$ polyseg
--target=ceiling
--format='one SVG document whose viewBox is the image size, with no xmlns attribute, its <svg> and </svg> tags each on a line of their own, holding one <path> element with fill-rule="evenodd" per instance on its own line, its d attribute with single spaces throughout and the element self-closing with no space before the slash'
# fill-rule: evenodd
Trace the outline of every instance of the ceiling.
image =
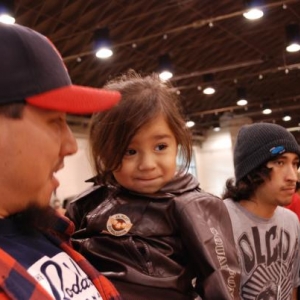
<svg viewBox="0 0 300 300">
<path fill-rule="evenodd" d="M 296 53 L 285 52 L 285 26 L 293 22 L 300 24 L 300 0 L 279 0 L 263 1 L 264 18 L 254 21 L 250 21 L 241 16 L 244 11 L 243 0 L 92 0 L 16 0 L 14 8 L 16 22 L 34 29 L 49 37 L 60 51 L 71 76 L 73 83 L 101 88 L 108 79 L 124 72 L 131 68 L 144 74 L 157 71 L 159 56 L 169 53 L 174 70 L 174 77 L 170 79 L 180 96 L 186 118 L 195 121 L 196 125 L 192 128 L 194 135 L 202 136 L 221 119 L 236 118 L 242 116 L 249 117 L 255 122 L 275 122 L 289 128 L 298 127 L 300 120 L 300 51 Z M 114 55 L 106 60 L 96 59 L 93 47 L 94 30 L 104 27 L 108 27 L 113 45 Z M 208 96 L 201 93 L 206 84 L 202 76 L 212 72 L 217 92 L 213 95 Z M 75 131 L 86 128 L 89 117 L 69 116 L 68 120 Z M 246 87 L 248 104 L 244 107 L 237 106 L 237 87 Z M 271 106 L 273 113 L 265 116 L 261 112 L 263 103 Z M 293 120 L 286 122 L 281 121 L 284 114 L 290 114 Z M 293 132 L 300 143 L 300 135 L 298 131 Z"/>
</svg>

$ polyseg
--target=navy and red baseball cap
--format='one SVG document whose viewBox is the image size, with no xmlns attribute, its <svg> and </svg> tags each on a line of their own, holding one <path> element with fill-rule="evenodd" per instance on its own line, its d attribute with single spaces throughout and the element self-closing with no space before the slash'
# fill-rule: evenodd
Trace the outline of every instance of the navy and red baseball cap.
<svg viewBox="0 0 300 300">
<path fill-rule="evenodd" d="M 13 25 L 0 24 L 0 57 L 1 61 L 0 68 L 1 73 L 0 80 L 0 105 L 23 102 L 40 108 L 59 111 L 76 114 L 89 114 L 94 112 L 106 110 L 118 103 L 121 97 L 120 92 L 75 85 L 73 85 L 70 78 L 67 70 L 59 53 L 49 39 L 41 34 L 27 27 L 15 24 Z"/>
</svg>

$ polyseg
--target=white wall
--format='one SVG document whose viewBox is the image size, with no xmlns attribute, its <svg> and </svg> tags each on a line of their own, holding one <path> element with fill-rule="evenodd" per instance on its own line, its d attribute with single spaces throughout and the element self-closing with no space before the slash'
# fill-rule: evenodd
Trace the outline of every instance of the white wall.
<svg viewBox="0 0 300 300">
<path fill-rule="evenodd" d="M 195 151 L 195 156 L 197 168 L 198 179 L 200 183 L 200 187 L 204 190 L 220 197 L 223 192 L 226 180 L 229 178 L 234 176 L 233 162 L 232 149 L 232 140 L 230 131 L 227 129 L 221 129 L 219 132 L 209 131 L 206 138 L 203 142 L 201 146 L 194 147 Z"/>
<path fill-rule="evenodd" d="M 64 161 L 65 167 L 56 174 L 56 176 L 60 182 L 60 185 L 56 191 L 56 195 L 61 201 L 68 197 L 76 195 L 83 191 L 93 184 L 84 182 L 93 176 L 92 168 L 88 158 L 88 146 L 87 139 L 82 137 L 77 137 L 78 151 L 77 153 L 71 156 L 66 157 Z"/>
</svg>

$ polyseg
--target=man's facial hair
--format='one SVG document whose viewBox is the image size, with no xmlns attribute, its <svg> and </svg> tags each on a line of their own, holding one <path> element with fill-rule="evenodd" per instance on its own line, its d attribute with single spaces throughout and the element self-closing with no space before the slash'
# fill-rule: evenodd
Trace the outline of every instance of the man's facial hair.
<svg viewBox="0 0 300 300">
<path fill-rule="evenodd" d="M 49 207 L 41 207 L 37 205 L 33 204 L 27 208 L 23 211 L 16 214 L 10 217 L 10 218 L 14 220 L 17 226 L 21 232 L 28 234 L 36 232 L 36 230 L 43 229 L 48 230 L 46 229 L 52 228 L 54 223 L 56 219 L 55 212 L 52 207 L 48 206 Z"/>
</svg>

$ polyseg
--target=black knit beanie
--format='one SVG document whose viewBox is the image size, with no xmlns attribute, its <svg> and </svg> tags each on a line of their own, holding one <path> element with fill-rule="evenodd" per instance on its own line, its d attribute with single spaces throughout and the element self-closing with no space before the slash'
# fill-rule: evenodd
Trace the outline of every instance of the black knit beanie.
<svg viewBox="0 0 300 300">
<path fill-rule="evenodd" d="M 296 140 L 292 134 L 283 127 L 275 124 L 267 123 L 256 123 L 254 124 L 242 126 L 237 136 L 234 152 L 234 160 L 235 180 L 237 182 L 256 168 L 277 156 L 286 152 L 296 153 L 300 156 L 300 148 Z"/>
</svg>

